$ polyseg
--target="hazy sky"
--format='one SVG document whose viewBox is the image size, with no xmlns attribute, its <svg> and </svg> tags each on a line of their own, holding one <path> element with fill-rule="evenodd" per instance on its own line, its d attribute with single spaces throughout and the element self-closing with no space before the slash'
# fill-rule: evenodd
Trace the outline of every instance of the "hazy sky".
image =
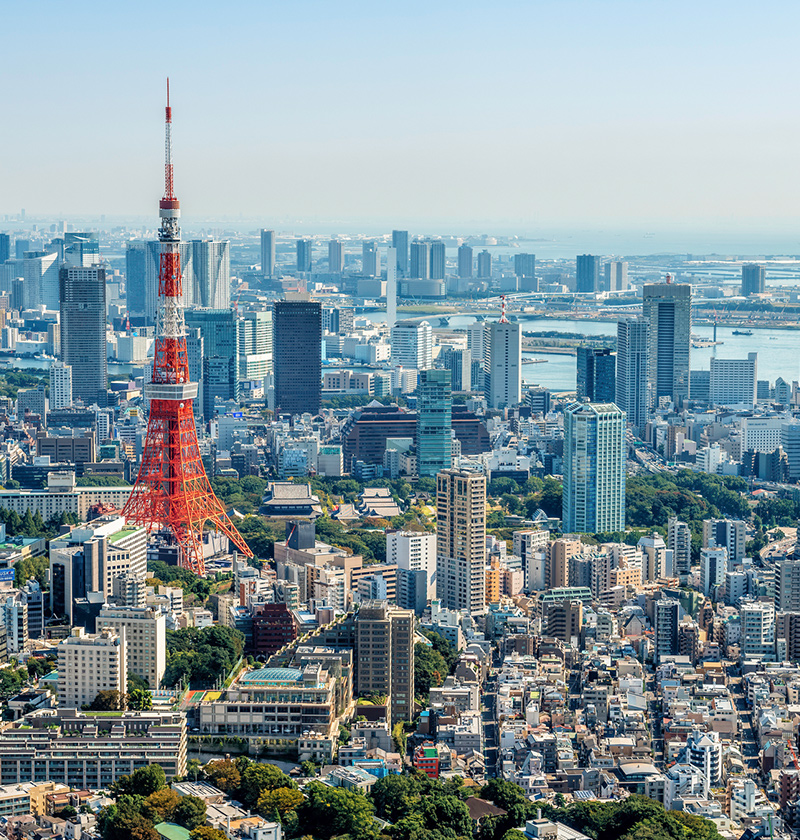
<svg viewBox="0 0 800 840">
<path fill-rule="evenodd" d="M 800 22 L 800 3 L 792 2 L 567 0 L 514 2 L 318 2 L 295 0 L 248 2 L 76 2 L 3 3 L 3 126 L 0 132 L 0 213 L 152 215 L 162 188 L 163 79 L 171 75 L 175 123 L 176 189 L 187 217 L 243 216 L 276 225 L 293 220 L 408 225 L 428 223 L 529 231 L 556 226 L 793 230 L 800 227 L 797 206 L 800 127 L 796 38 Z"/>
</svg>

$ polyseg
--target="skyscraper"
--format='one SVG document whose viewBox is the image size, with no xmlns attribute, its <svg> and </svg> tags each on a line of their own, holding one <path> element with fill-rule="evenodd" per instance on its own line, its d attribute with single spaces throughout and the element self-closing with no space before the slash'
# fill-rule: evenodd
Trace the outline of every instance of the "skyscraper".
<svg viewBox="0 0 800 840">
<path fill-rule="evenodd" d="M 616 357 L 610 348 L 594 348 L 578 347 L 577 352 L 577 397 L 592 402 L 613 402 L 616 398 L 616 390 L 615 386 L 616 376 L 615 370 L 616 364 Z"/>
<path fill-rule="evenodd" d="M 689 379 L 691 336 L 691 303 L 692 289 L 690 285 L 672 283 L 669 276 L 665 283 L 643 285 L 643 316 L 649 321 L 649 377 L 653 404 L 658 405 L 660 397 L 668 397 L 678 408 L 684 399 L 689 397 Z"/>
<path fill-rule="evenodd" d="M 422 240 L 414 240 L 410 246 L 410 258 L 409 277 L 417 279 L 429 279 L 430 275 L 430 243 Z"/>
<path fill-rule="evenodd" d="M 321 303 L 305 300 L 284 300 L 273 303 L 273 360 L 275 391 L 275 413 L 295 415 L 308 412 L 314 415 L 319 414 L 322 385 L 321 358 L 322 339 Z"/>
<path fill-rule="evenodd" d="M 397 319 L 397 250 L 393 247 L 388 247 L 386 256 L 387 262 L 386 281 L 386 311 L 387 315 L 386 322 L 387 328 L 391 331 L 395 324 Z"/>
<path fill-rule="evenodd" d="M 617 322 L 617 334 L 616 379 L 615 383 L 616 395 L 615 403 L 626 413 L 628 423 L 641 430 L 647 422 L 649 407 L 649 324 L 644 318 L 628 318 Z"/>
<path fill-rule="evenodd" d="M 441 352 L 439 358 L 451 375 L 451 385 L 453 391 L 472 391 L 472 352 L 468 349 L 454 349 L 448 348 Z"/>
<path fill-rule="evenodd" d="M 751 408 L 756 404 L 757 390 L 757 353 L 753 352 L 748 354 L 747 359 L 720 359 L 713 356 L 710 360 L 709 391 L 709 400 L 713 405 L 722 406 L 740 406 L 744 408 Z"/>
<path fill-rule="evenodd" d="M 296 258 L 297 272 L 302 273 L 311 272 L 312 268 L 312 240 L 300 238 L 296 242 Z"/>
<path fill-rule="evenodd" d="M 741 294 L 744 296 L 749 296 L 755 294 L 763 294 L 765 291 L 765 267 L 755 264 L 743 264 L 742 269 Z"/>
<path fill-rule="evenodd" d="M 204 419 L 208 420 L 213 417 L 215 401 L 217 397 L 223 400 L 238 400 L 240 395 L 238 374 L 240 334 L 241 323 L 232 309 L 190 309 L 185 311 L 185 322 L 188 329 L 200 329 L 203 337 L 202 382 L 202 407 Z"/>
<path fill-rule="evenodd" d="M 451 453 L 452 441 L 452 399 L 450 370 L 430 369 L 420 371 L 418 383 L 417 455 L 418 473 L 419 477 L 432 477 L 441 471 L 450 469 L 452 465 Z"/>
<path fill-rule="evenodd" d="M 391 330 L 391 364 L 419 370 L 430 369 L 433 365 L 433 330 L 427 321 L 418 322 L 412 321 L 398 321 Z"/>
<path fill-rule="evenodd" d="M 43 251 L 26 251 L 23 258 L 24 300 L 24 308 L 35 308 L 43 305 L 47 310 L 59 310 L 59 269 L 57 253 L 47 253 Z"/>
<path fill-rule="evenodd" d="M 444 242 L 440 240 L 435 240 L 430 243 L 430 268 L 429 275 L 430 279 L 444 279 L 445 275 L 446 261 L 446 251 Z"/>
<path fill-rule="evenodd" d="M 703 547 L 707 547 L 713 544 L 726 548 L 731 565 L 739 565 L 745 557 L 746 535 L 746 524 L 743 520 L 725 519 L 711 519 L 703 521 Z"/>
<path fill-rule="evenodd" d="M 187 295 L 187 305 L 220 309 L 227 309 L 230 305 L 230 242 L 213 240 L 193 240 L 191 244 L 192 250 L 192 277 L 191 296 Z"/>
<path fill-rule="evenodd" d="M 99 266 L 87 267 L 62 266 L 59 273 L 61 336 L 61 360 L 72 368 L 72 397 L 80 399 L 87 405 L 98 404 L 101 408 L 106 407 L 108 399 L 106 331 L 106 280 L 105 269 Z"/>
<path fill-rule="evenodd" d="M 344 266 L 343 244 L 338 240 L 331 239 L 328 244 L 328 258 L 329 272 L 339 274 L 343 272 Z"/>
<path fill-rule="evenodd" d="M 577 256 L 576 265 L 576 292 L 583 293 L 592 293 L 599 290 L 599 280 L 600 258 L 593 255 L 585 254 Z"/>
<path fill-rule="evenodd" d="M 72 368 L 68 365 L 60 361 L 52 361 L 50 368 L 50 391 L 49 402 L 51 410 L 55 410 L 65 408 L 72 405 Z"/>
<path fill-rule="evenodd" d="M 97 232 L 66 232 L 64 236 L 64 260 L 69 265 L 88 267 L 100 262 L 99 239 Z"/>
<path fill-rule="evenodd" d="M 263 380 L 272 370 L 272 310 L 244 312 L 240 317 L 239 346 L 239 377 L 243 381 Z"/>
<path fill-rule="evenodd" d="M 126 266 L 125 273 L 126 303 L 129 314 L 140 316 L 144 315 L 145 307 L 147 268 L 147 242 L 128 242 L 126 248 Z"/>
<path fill-rule="evenodd" d="M 521 253 L 514 256 L 514 268 L 515 274 L 519 280 L 519 287 L 520 291 L 533 292 L 538 292 L 538 283 L 535 268 L 536 259 L 534 254 Z"/>
<path fill-rule="evenodd" d="M 408 231 L 400 230 L 392 230 L 392 247 L 396 249 L 396 255 L 398 276 L 405 277 L 409 275 L 409 236 Z"/>
<path fill-rule="evenodd" d="M 477 255 L 477 278 L 482 279 L 490 279 L 492 275 L 492 258 L 491 253 L 485 249 Z"/>
<path fill-rule="evenodd" d="M 262 229 L 260 234 L 261 248 L 261 268 L 263 277 L 270 277 L 275 273 L 276 253 L 276 249 L 275 234 L 274 230 Z"/>
<path fill-rule="evenodd" d="M 458 277 L 464 279 L 472 278 L 473 274 L 473 249 L 465 243 L 458 248 Z"/>
<path fill-rule="evenodd" d="M 627 278 L 628 263 L 623 261 L 612 261 L 604 264 L 604 278 L 603 289 L 606 291 L 624 291 L 628 289 L 628 276 Z"/>
<path fill-rule="evenodd" d="M 562 528 L 565 533 L 591 533 L 625 531 L 625 467 L 626 463 L 625 426 L 625 413 L 613 403 L 574 403 L 564 413 L 564 473 L 562 507 Z"/>
<path fill-rule="evenodd" d="M 447 469 L 437 475 L 437 596 L 448 609 L 461 609 L 472 616 L 485 613 L 486 479 L 484 475 Z"/>
<path fill-rule="evenodd" d="M 484 364 L 485 380 L 484 393 L 489 407 L 495 409 L 510 408 L 519 404 L 521 400 L 521 335 L 519 322 L 502 321 L 496 322 L 487 322 L 484 326 Z"/>
<path fill-rule="evenodd" d="M 0 233 L 0 265 L 10 259 L 11 249 L 10 235 L 5 233 Z"/>
<path fill-rule="evenodd" d="M 380 273 L 380 259 L 377 244 L 373 241 L 362 242 L 362 274 L 366 276 L 378 276 Z"/>
<path fill-rule="evenodd" d="M 691 568 L 691 534 L 688 524 L 674 516 L 668 519 L 667 532 L 667 548 L 673 552 L 673 574 L 680 577 L 690 574 Z"/>
</svg>

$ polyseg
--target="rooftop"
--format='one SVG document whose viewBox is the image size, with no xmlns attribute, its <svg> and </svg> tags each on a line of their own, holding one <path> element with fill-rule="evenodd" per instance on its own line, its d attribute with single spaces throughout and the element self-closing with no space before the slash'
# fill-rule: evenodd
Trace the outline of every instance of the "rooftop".
<svg viewBox="0 0 800 840">
<path fill-rule="evenodd" d="M 290 668 L 264 668 L 246 673 L 239 680 L 240 684 L 249 685 L 284 683 L 293 683 L 302 680 L 302 671 Z"/>
</svg>

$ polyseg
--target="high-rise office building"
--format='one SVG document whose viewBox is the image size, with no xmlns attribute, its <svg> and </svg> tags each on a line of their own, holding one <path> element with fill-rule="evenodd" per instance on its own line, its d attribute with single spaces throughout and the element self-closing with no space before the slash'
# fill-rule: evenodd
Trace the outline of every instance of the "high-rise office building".
<svg viewBox="0 0 800 840">
<path fill-rule="evenodd" d="M 415 240 L 410 245 L 410 254 L 409 277 L 417 279 L 429 279 L 430 275 L 430 242 L 422 240 Z"/>
<path fill-rule="evenodd" d="M 521 402 L 521 334 L 519 322 L 509 322 L 501 320 L 497 322 L 485 322 L 484 327 L 484 363 L 485 381 L 484 394 L 490 408 L 501 409 L 512 408 Z"/>
<path fill-rule="evenodd" d="M 146 241 L 127 242 L 126 251 L 125 286 L 126 290 L 126 304 L 129 314 L 137 316 L 144 316 L 146 291 L 148 250 Z"/>
<path fill-rule="evenodd" d="M 458 253 L 458 277 L 464 279 L 472 278 L 473 274 L 473 249 L 465 243 L 459 246 Z"/>
<path fill-rule="evenodd" d="M 373 241 L 362 242 L 362 274 L 366 276 L 378 276 L 380 273 L 380 257 L 377 244 Z"/>
<path fill-rule="evenodd" d="M 745 264 L 742 266 L 741 287 L 741 295 L 748 296 L 755 294 L 765 294 L 765 267 L 755 264 Z"/>
<path fill-rule="evenodd" d="M 409 274 L 409 236 L 408 231 L 398 230 L 392 230 L 392 247 L 396 249 L 396 260 L 398 277 L 407 277 Z"/>
<path fill-rule="evenodd" d="M 52 361 L 50 368 L 50 391 L 49 400 L 51 410 L 55 410 L 65 408 L 72 405 L 72 367 L 60 361 Z"/>
<path fill-rule="evenodd" d="M 23 260 L 24 298 L 23 303 L 25 309 L 43 306 L 48 310 L 59 310 L 59 266 L 57 253 L 47 253 L 43 251 L 25 251 Z"/>
<path fill-rule="evenodd" d="M 664 658 L 679 654 L 679 637 L 680 603 L 676 600 L 661 597 L 655 604 L 654 637 L 654 659 L 656 664 L 660 664 Z"/>
<path fill-rule="evenodd" d="M 446 251 L 444 242 L 439 240 L 435 240 L 430 243 L 430 266 L 429 275 L 430 279 L 441 280 L 445 278 L 446 260 Z"/>
<path fill-rule="evenodd" d="M 344 271 L 344 255 L 342 241 L 332 239 L 328 243 L 328 257 L 329 273 L 340 274 Z"/>
<path fill-rule="evenodd" d="M 603 287 L 604 291 L 626 291 L 628 288 L 628 263 L 623 261 L 612 261 L 604 264 L 604 276 Z"/>
<path fill-rule="evenodd" d="M 4 263 L 11 258 L 11 246 L 10 235 L 6 233 L 0 233 L 0 264 Z"/>
<path fill-rule="evenodd" d="M 744 559 L 746 543 L 746 524 L 743 520 L 723 519 L 713 519 L 703 521 L 703 548 L 713 545 L 726 548 L 728 559 L 731 565 L 740 565 Z"/>
<path fill-rule="evenodd" d="M 319 414 L 322 388 L 321 353 L 322 345 L 321 306 L 318 302 L 304 300 L 284 300 L 275 302 L 273 306 L 273 359 L 276 413 L 294 415 L 308 412 L 314 415 Z"/>
<path fill-rule="evenodd" d="M 667 548 L 673 552 L 673 574 L 677 576 L 684 576 L 690 574 L 691 568 L 691 533 L 688 523 L 682 521 L 675 517 L 669 517 L 667 528 Z"/>
<path fill-rule="evenodd" d="M 395 247 L 388 247 L 386 257 L 387 261 L 386 280 L 386 326 L 391 331 L 395 324 L 397 319 L 397 255 Z"/>
<path fill-rule="evenodd" d="M 127 692 L 127 662 L 125 638 L 107 627 L 96 634 L 86 634 L 82 627 L 72 628 L 71 635 L 61 641 L 58 646 L 58 691 L 59 707 L 79 710 L 84 705 L 91 704 L 100 691 L 118 691 L 121 700 Z"/>
<path fill-rule="evenodd" d="M 260 234 L 261 254 L 261 272 L 264 277 L 271 277 L 275 273 L 276 257 L 276 243 L 274 230 L 262 229 Z"/>
<path fill-rule="evenodd" d="M 484 475 L 447 469 L 437 475 L 437 596 L 446 608 L 462 610 L 471 615 L 483 614 L 485 610 L 486 479 Z"/>
<path fill-rule="evenodd" d="M 448 370 L 431 369 L 420 371 L 417 390 L 418 400 L 417 429 L 417 453 L 418 475 L 422 477 L 432 477 L 441 471 L 450 469 L 452 465 L 452 406 L 451 375 Z"/>
<path fill-rule="evenodd" d="M 576 292 L 583 293 L 593 293 L 598 291 L 600 287 L 600 258 L 596 256 L 587 254 L 577 255 L 576 266 Z"/>
<path fill-rule="evenodd" d="M 643 288 L 643 315 L 649 324 L 649 377 L 653 404 L 658 405 L 660 398 L 667 397 L 679 408 L 682 401 L 689 397 L 689 380 L 691 337 L 691 309 L 692 287 L 687 284 L 671 283 L 668 275 L 666 283 L 646 284 Z"/>
<path fill-rule="evenodd" d="M 24 259 L 25 253 L 31 251 L 31 243 L 30 239 L 26 239 L 16 238 L 14 243 L 15 247 L 15 257 L 18 261 Z"/>
<path fill-rule="evenodd" d="M 242 324 L 232 309 L 186 309 L 185 314 L 185 322 L 188 330 L 200 328 L 203 339 L 203 349 L 202 368 L 203 372 L 202 391 L 202 407 L 204 419 L 209 420 L 214 416 L 216 398 L 238 401 L 240 395 L 239 384 L 239 357 L 240 335 Z"/>
<path fill-rule="evenodd" d="M 592 402 L 614 402 L 616 398 L 616 357 L 610 348 L 594 348 L 578 347 L 577 352 L 577 397 Z"/>
<path fill-rule="evenodd" d="M 451 376 L 451 387 L 454 392 L 472 390 L 472 355 L 470 350 L 466 349 L 445 349 L 440 354 L 439 359 L 450 372 Z"/>
<path fill-rule="evenodd" d="M 239 376 L 242 381 L 249 381 L 262 380 L 272 371 L 272 310 L 243 312 L 240 317 L 239 342 Z"/>
<path fill-rule="evenodd" d="M 391 364 L 419 370 L 423 370 L 431 368 L 433 364 L 433 330 L 427 321 L 418 322 L 412 321 L 398 321 L 391 331 Z"/>
<path fill-rule="evenodd" d="M 547 605 L 544 620 L 547 636 L 559 639 L 569 646 L 573 639 L 580 639 L 583 616 L 583 605 L 581 601 L 561 600 Z"/>
<path fill-rule="evenodd" d="M 491 253 L 485 249 L 477 254 L 477 279 L 490 279 L 492 275 L 492 258 Z"/>
<path fill-rule="evenodd" d="M 359 695 L 382 695 L 387 697 L 388 715 L 391 725 L 413 718 L 414 692 L 414 664 L 415 616 L 413 610 L 400 608 L 383 601 L 367 601 L 362 603 L 355 617 L 354 624 L 356 654 L 358 664 L 355 689 Z"/>
<path fill-rule="evenodd" d="M 709 391 L 709 400 L 713 405 L 722 406 L 735 406 L 745 408 L 751 408 L 756 404 L 757 390 L 757 352 L 748 353 L 747 359 L 720 359 L 712 356 L 710 362 Z"/>
<path fill-rule="evenodd" d="M 649 412 L 649 324 L 644 318 L 629 318 L 617 322 L 617 346 L 615 384 L 616 397 L 615 402 L 626 414 L 628 423 L 638 429 L 643 429 L 647 421 Z"/>
<path fill-rule="evenodd" d="M 81 267 L 88 267 L 100 263 L 99 237 L 97 232 L 66 232 L 64 236 L 64 253 L 63 258 L 66 264 Z"/>
<path fill-rule="evenodd" d="M 230 305 L 230 242 L 213 240 L 193 240 L 191 244 L 192 250 L 192 283 L 190 295 L 185 295 L 187 305 L 217 309 L 227 309 Z"/>
<path fill-rule="evenodd" d="M 514 256 L 514 272 L 519 281 L 519 290 L 527 292 L 539 292 L 538 281 L 536 277 L 536 259 L 534 254 L 521 253 Z"/>
<path fill-rule="evenodd" d="M 81 267 L 63 266 L 59 273 L 60 292 L 61 360 L 72 368 L 72 391 L 74 399 L 81 399 L 86 406 L 96 404 L 101 407 L 106 407 L 108 400 L 106 329 L 106 280 L 105 269 L 99 266 Z"/>
<path fill-rule="evenodd" d="M 304 273 L 311 272 L 312 268 L 312 248 L 313 244 L 312 240 L 300 238 L 296 242 L 296 265 L 298 273 Z"/>
<path fill-rule="evenodd" d="M 625 531 L 625 483 L 626 449 L 625 438 L 626 426 L 625 413 L 613 403 L 574 403 L 564 413 L 564 473 L 562 507 L 563 532 L 589 533 Z"/>
</svg>

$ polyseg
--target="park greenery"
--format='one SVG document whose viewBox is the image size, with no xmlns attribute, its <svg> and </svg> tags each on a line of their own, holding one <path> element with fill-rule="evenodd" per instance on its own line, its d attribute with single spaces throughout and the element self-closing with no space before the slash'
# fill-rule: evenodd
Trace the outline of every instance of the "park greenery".
<svg viewBox="0 0 800 840">
<path fill-rule="evenodd" d="M 58 535 L 62 525 L 68 524 L 73 525 L 78 524 L 79 520 L 73 513 L 63 513 L 53 516 L 45 522 L 39 511 L 33 512 L 29 509 L 21 516 L 15 511 L 0 507 L 0 524 L 6 525 L 6 534 L 10 537 L 42 538 L 51 539 Z"/>
<path fill-rule="evenodd" d="M 421 641 L 415 644 L 414 672 L 415 694 L 422 702 L 426 703 L 431 688 L 441 686 L 447 676 L 453 672 L 458 656 L 458 652 L 450 642 L 438 633 L 430 631 L 423 634 L 431 641 L 430 646 Z"/>
<path fill-rule="evenodd" d="M 16 400 L 19 389 L 36 388 L 41 384 L 45 384 L 45 392 L 49 393 L 49 377 L 48 373 L 38 374 L 22 370 L 6 370 L 0 377 L 0 397 L 8 397 Z"/>
<path fill-rule="evenodd" d="M 167 666 L 162 683 L 167 686 L 174 686 L 186 680 L 192 688 L 211 688 L 218 679 L 227 677 L 242 655 L 244 646 L 244 636 L 237 630 L 219 624 L 200 629 L 192 627 L 174 631 L 167 630 Z"/>
</svg>

